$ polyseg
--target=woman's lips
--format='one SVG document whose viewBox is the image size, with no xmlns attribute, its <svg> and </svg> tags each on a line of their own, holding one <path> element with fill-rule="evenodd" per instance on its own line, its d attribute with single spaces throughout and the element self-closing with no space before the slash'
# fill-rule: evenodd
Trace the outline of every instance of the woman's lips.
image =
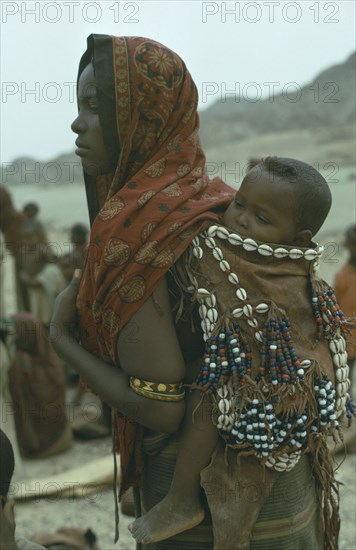
<svg viewBox="0 0 356 550">
<path fill-rule="evenodd" d="M 76 155 L 81 157 L 86 155 L 89 150 L 88 148 L 82 146 L 78 146 L 75 151 L 75 153 Z"/>
</svg>

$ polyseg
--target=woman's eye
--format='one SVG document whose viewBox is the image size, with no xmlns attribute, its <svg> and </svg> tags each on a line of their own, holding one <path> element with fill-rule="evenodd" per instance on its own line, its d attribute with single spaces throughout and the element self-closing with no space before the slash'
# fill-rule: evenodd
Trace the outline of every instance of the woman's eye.
<svg viewBox="0 0 356 550">
<path fill-rule="evenodd" d="M 266 224 L 270 223 L 269 222 L 267 219 L 262 216 L 258 215 L 256 216 L 259 221 L 260 222 Z"/>
<path fill-rule="evenodd" d="M 98 114 L 98 107 L 96 105 L 92 105 L 88 108 L 90 108 L 90 112 L 94 114 Z"/>
<path fill-rule="evenodd" d="M 236 200 L 235 201 L 235 205 L 238 207 L 243 207 L 243 205 L 240 201 Z"/>
</svg>

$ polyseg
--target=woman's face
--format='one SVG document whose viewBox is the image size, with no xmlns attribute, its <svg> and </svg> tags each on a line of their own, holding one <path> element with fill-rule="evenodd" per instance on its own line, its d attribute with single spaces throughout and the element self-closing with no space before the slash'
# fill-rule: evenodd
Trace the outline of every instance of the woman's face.
<svg viewBox="0 0 356 550">
<path fill-rule="evenodd" d="M 79 134 L 76 142 L 77 148 L 75 152 L 81 159 L 83 171 L 92 176 L 108 173 L 114 168 L 111 164 L 110 158 L 104 144 L 102 131 L 98 113 L 98 105 L 97 90 L 94 75 L 93 63 L 89 63 L 82 73 L 79 79 L 77 92 L 78 96 L 78 101 L 79 113 L 77 117 L 73 122 L 71 126 L 74 133 Z"/>
</svg>

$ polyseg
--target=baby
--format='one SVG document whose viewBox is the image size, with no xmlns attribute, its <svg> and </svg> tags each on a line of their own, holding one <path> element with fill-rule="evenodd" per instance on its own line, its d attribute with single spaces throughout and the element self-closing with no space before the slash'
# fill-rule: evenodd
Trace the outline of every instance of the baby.
<svg viewBox="0 0 356 550">
<path fill-rule="evenodd" d="M 315 246 L 310 241 L 323 224 L 331 205 L 331 193 L 325 180 L 312 166 L 296 160 L 287 158 L 268 157 L 260 162 L 248 172 L 234 198 L 223 216 L 221 225 L 229 229 L 225 232 L 246 241 L 246 248 L 238 247 L 239 253 L 248 254 L 248 244 L 252 250 L 255 246 L 255 265 L 259 260 L 272 263 L 276 258 L 264 258 L 258 255 L 256 248 L 262 241 L 266 257 L 277 243 L 280 251 L 290 247 L 294 250 L 309 248 L 312 257 L 316 257 Z M 136 541 L 146 544 L 171 537 L 180 532 L 193 527 L 203 520 L 204 512 L 201 500 L 200 473 L 209 463 L 219 437 L 219 422 L 215 421 L 218 430 L 210 420 L 213 406 L 209 404 L 209 417 L 204 420 L 198 406 L 202 395 L 194 390 L 186 398 L 186 411 L 180 439 L 180 449 L 170 490 L 164 499 L 129 527 Z M 236 525 L 242 525 L 241 530 L 237 527 L 236 533 L 241 534 L 241 548 L 249 548 L 248 537 L 275 478 L 276 473 L 267 468 L 263 471 L 259 461 L 248 457 L 255 470 L 254 480 L 262 486 L 260 502 L 246 502 L 236 507 Z M 229 264 L 220 258 L 221 250 L 212 246 L 208 254 L 214 253 L 222 271 L 229 269 Z M 206 380 L 208 375 L 203 363 L 198 380 Z M 205 332 L 205 339 L 208 344 L 217 333 L 211 335 L 208 328 Z M 204 394 L 218 397 L 210 382 L 210 391 Z M 198 251 L 197 256 L 201 256 L 203 251 L 194 239 Z M 311 307 L 304 314 L 314 318 Z M 218 299 L 221 286 L 217 285 L 216 295 Z M 259 372 L 258 368 L 252 367 L 253 375 Z M 219 397 L 226 397 L 220 390 Z M 221 403 L 228 401 L 221 398 Z M 271 380 L 266 376 L 267 383 Z"/>
</svg>

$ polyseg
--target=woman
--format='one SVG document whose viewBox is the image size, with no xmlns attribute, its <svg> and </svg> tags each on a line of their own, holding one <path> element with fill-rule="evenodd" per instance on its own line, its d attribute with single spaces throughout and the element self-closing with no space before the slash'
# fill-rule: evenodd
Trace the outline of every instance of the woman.
<svg viewBox="0 0 356 550">
<path fill-rule="evenodd" d="M 78 275 L 58 298 L 52 322 L 52 341 L 59 355 L 72 364 L 95 392 L 116 411 L 114 424 L 119 443 L 122 474 L 120 495 L 130 486 L 141 487 L 141 511 L 145 512 L 162 499 L 168 489 L 173 472 L 177 450 L 178 430 L 184 409 L 178 382 L 164 377 L 166 360 L 175 361 L 177 370 L 186 371 L 184 382 L 192 382 L 199 367 L 202 337 L 194 327 L 194 312 L 175 323 L 171 311 L 177 308 L 180 315 L 183 307 L 185 265 L 189 263 L 189 256 L 185 252 L 193 238 L 220 215 L 232 198 L 232 190 L 218 179 L 210 182 L 204 174 L 205 158 L 199 144 L 196 88 L 184 64 L 178 56 L 162 45 L 147 39 L 91 35 L 79 68 L 78 91 L 79 115 L 71 127 L 77 135 L 77 153 L 82 159 L 92 226 L 87 262 L 80 284 Z M 321 525 L 315 502 L 315 487 L 306 458 L 276 485 L 259 517 L 251 548 L 288 548 L 303 540 L 315 549 L 322 546 Z M 232 453 L 229 470 L 224 462 L 223 449 L 218 447 L 212 465 L 203 472 L 202 481 L 214 519 L 214 536 L 211 529 L 208 509 L 202 525 L 146 548 L 222 549 L 241 548 L 235 526 L 236 510 L 246 496 L 246 489 L 254 484 L 246 467 L 244 494 L 241 498 L 233 476 L 236 460 Z M 129 376 L 139 376 L 138 369 L 146 372 L 158 362 L 161 366 L 162 380 L 140 379 L 137 385 L 130 383 Z M 82 348 L 72 337 L 76 314 L 76 293 Z M 298 511 L 290 489 L 305 482 L 306 476 L 310 483 L 297 499 Z M 252 530 L 255 519 L 246 528 Z"/>
</svg>

